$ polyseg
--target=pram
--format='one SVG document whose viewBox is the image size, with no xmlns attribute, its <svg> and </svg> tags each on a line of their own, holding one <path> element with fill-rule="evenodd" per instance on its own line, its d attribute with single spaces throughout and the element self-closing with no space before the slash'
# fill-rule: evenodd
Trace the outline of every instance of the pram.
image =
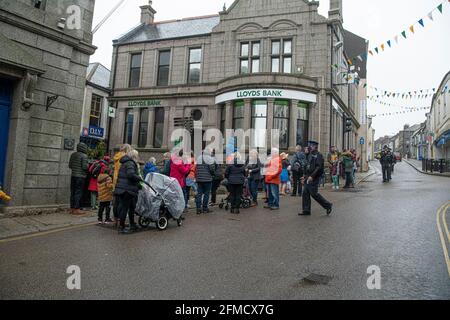
<svg viewBox="0 0 450 320">
<path fill-rule="evenodd" d="M 151 223 L 155 223 L 157 228 L 162 231 L 168 229 L 169 221 L 172 219 L 176 221 L 179 227 L 182 226 L 182 216 L 185 206 L 184 194 L 177 180 L 168 177 L 157 173 L 151 173 L 147 175 L 145 183 L 139 193 L 135 212 L 139 217 L 139 225 L 143 228 L 148 228 Z"/>
<path fill-rule="evenodd" d="M 246 177 L 244 185 L 243 194 L 243 195 L 241 199 L 242 208 L 247 209 L 251 207 L 252 203 L 252 199 L 250 194 L 249 185 L 248 179 Z M 224 179 L 221 184 L 226 187 L 229 194 L 228 195 L 224 200 L 223 198 L 220 204 L 219 203 L 219 208 L 221 209 L 225 209 L 227 212 L 231 207 L 230 196 L 230 192 L 229 188 L 228 181 L 227 179 Z"/>
</svg>

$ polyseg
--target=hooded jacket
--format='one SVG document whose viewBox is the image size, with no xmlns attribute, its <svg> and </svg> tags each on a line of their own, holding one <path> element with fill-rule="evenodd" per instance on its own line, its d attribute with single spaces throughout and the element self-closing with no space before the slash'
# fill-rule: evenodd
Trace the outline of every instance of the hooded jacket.
<svg viewBox="0 0 450 320">
<path fill-rule="evenodd" d="M 170 169 L 170 177 L 176 179 L 179 183 L 182 189 L 183 188 L 184 188 L 186 184 L 186 177 L 191 169 L 191 165 L 189 164 L 185 164 L 181 158 L 174 156 L 172 159 Z"/>
<path fill-rule="evenodd" d="M 204 155 L 199 157 L 197 161 L 196 174 L 196 179 L 197 183 L 208 183 L 213 181 L 215 175 L 216 165 L 214 158 L 213 158 L 209 155 L 205 153 Z"/>
<path fill-rule="evenodd" d="M 281 157 L 278 156 L 271 159 L 266 169 L 266 173 L 265 180 L 266 184 L 271 184 L 280 185 L 281 181 L 280 176 L 282 172 L 282 162 Z"/>
<path fill-rule="evenodd" d="M 97 180 L 98 186 L 98 201 L 102 203 L 103 202 L 111 202 L 113 199 L 113 183 L 111 177 L 107 174 L 104 173 L 100 174 Z"/>
<path fill-rule="evenodd" d="M 245 179 L 246 169 L 244 164 L 239 164 L 236 160 L 233 165 L 228 165 L 225 172 L 225 176 L 228 180 L 228 184 L 231 185 L 242 185 L 245 183 Z"/>
<path fill-rule="evenodd" d="M 120 161 L 125 155 L 125 153 L 123 152 L 118 152 L 114 157 L 114 169 L 113 182 L 113 186 L 115 187 L 117 183 L 119 172 L 121 165 Z"/>
<path fill-rule="evenodd" d="M 72 171 L 72 177 L 79 178 L 86 178 L 88 173 L 89 166 L 87 153 L 88 151 L 88 147 L 87 145 L 83 143 L 79 143 L 77 146 L 77 152 L 73 153 L 70 158 L 69 163 L 69 167 Z"/>
<path fill-rule="evenodd" d="M 139 174 L 139 170 L 138 166 L 135 161 L 128 157 L 129 156 L 124 156 L 120 161 L 121 166 L 119 171 L 117 183 L 115 187 L 115 191 L 114 194 L 119 196 L 125 193 L 127 193 L 133 196 L 137 196 L 140 188 L 140 183 L 142 182 L 142 178 Z"/>
<path fill-rule="evenodd" d="M 145 166 L 143 171 L 144 181 L 148 174 L 153 173 L 159 173 L 159 171 L 158 167 L 154 164 L 150 162 L 148 162 Z"/>
</svg>

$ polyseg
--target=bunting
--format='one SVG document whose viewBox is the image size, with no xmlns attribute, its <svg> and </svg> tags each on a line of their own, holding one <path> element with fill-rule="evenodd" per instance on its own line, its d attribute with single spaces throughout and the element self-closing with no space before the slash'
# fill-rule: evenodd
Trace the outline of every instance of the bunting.
<svg viewBox="0 0 450 320">
<path fill-rule="evenodd" d="M 382 117 L 395 116 L 412 113 L 418 112 L 429 111 L 430 109 L 430 107 L 416 107 L 418 108 L 409 109 L 411 110 L 392 112 L 385 112 L 387 113 L 369 115 L 368 117 L 371 118 Z"/>
</svg>

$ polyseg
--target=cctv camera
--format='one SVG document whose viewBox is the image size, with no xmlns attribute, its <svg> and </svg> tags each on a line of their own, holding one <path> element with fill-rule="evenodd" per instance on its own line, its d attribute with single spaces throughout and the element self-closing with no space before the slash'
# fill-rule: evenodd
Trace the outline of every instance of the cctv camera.
<svg viewBox="0 0 450 320">
<path fill-rule="evenodd" d="M 334 45 L 335 49 L 338 49 L 342 47 L 343 46 L 343 42 L 341 41 L 338 42 L 334 44 L 336 45 Z"/>
</svg>

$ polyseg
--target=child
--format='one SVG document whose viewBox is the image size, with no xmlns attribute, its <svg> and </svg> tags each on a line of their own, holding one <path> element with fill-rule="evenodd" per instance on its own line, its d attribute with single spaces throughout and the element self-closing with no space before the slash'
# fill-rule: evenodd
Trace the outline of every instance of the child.
<svg viewBox="0 0 450 320">
<path fill-rule="evenodd" d="M 289 161 L 288 160 L 288 156 L 286 153 L 282 153 L 280 156 L 282 160 L 282 167 L 283 165 L 281 176 L 280 175 L 281 183 L 281 189 L 280 195 L 282 196 L 286 196 L 287 192 L 288 183 L 290 179 L 289 176 L 289 172 L 288 168 L 290 165 Z"/>
<path fill-rule="evenodd" d="M 99 175 L 97 183 L 98 183 L 98 199 L 100 203 L 99 207 L 98 216 L 98 221 L 100 225 L 103 224 L 103 212 L 106 211 L 106 218 L 104 223 L 108 224 L 113 222 L 110 218 L 111 204 L 113 197 L 113 181 L 110 175 L 110 169 L 105 169 L 103 173 Z"/>
</svg>

